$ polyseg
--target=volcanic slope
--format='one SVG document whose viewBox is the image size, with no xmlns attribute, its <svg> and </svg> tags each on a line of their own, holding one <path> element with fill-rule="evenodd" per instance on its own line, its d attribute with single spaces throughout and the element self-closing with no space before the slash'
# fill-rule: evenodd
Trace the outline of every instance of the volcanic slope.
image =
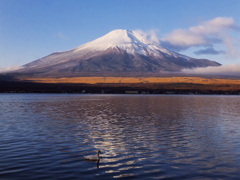
<svg viewBox="0 0 240 180">
<path fill-rule="evenodd" d="M 164 48 L 158 43 L 149 40 L 134 31 L 118 29 L 110 32 L 107 34 L 95 40 L 78 47 L 69 51 L 53 53 L 47 56 L 27 64 L 17 71 L 19 73 L 39 77 L 67 77 L 90 76 L 99 76 L 103 75 L 114 76 L 121 74 L 125 76 L 131 76 L 140 73 L 145 74 L 143 73 L 159 74 L 167 72 L 180 72 L 181 69 L 213 66 L 220 66 L 219 63 L 205 59 L 197 59 L 182 55 L 173 51 Z"/>
</svg>

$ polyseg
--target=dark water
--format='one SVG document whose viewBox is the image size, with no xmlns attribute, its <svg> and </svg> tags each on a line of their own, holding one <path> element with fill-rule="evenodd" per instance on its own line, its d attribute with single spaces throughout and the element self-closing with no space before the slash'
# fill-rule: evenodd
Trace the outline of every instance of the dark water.
<svg viewBox="0 0 240 180">
<path fill-rule="evenodd" d="M 174 96 L 122 95 L 63 95 L 33 94 L 0 94 L 0 179 L 6 180 L 19 179 L 109 179 L 117 178 L 122 179 L 240 179 L 240 96 Z M 98 149 L 102 151 L 99 163 L 85 161 L 83 156 L 95 154 Z"/>
</svg>

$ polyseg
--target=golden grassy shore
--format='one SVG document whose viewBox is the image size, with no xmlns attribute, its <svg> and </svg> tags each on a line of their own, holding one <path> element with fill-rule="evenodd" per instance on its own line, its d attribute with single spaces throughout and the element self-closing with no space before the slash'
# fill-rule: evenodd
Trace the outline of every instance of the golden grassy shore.
<svg viewBox="0 0 240 180">
<path fill-rule="evenodd" d="M 190 83 L 194 84 L 215 85 L 224 85 L 222 84 L 229 85 L 227 84 L 236 85 L 240 85 L 240 79 L 231 79 L 213 78 L 193 77 L 73 77 L 71 78 L 28 78 L 23 80 L 26 80 L 41 83 L 73 83 L 94 84 L 102 83 L 107 84 L 125 84 L 133 83 L 131 84 L 148 83 L 159 83 L 157 84 L 166 83 Z"/>
</svg>

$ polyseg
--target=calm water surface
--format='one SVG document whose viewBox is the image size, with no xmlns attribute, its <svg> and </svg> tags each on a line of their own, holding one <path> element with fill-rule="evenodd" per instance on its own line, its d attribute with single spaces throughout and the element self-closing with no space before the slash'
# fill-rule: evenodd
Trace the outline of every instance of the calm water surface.
<svg viewBox="0 0 240 180">
<path fill-rule="evenodd" d="M 149 95 L 63 95 L 41 94 L 0 94 L 0 179 L 6 180 L 19 179 L 30 180 L 37 179 L 132 179 L 240 179 L 240 96 L 183 96 Z M 102 151 L 99 163 L 85 161 L 83 156 L 95 154 L 98 149 Z"/>
</svg>

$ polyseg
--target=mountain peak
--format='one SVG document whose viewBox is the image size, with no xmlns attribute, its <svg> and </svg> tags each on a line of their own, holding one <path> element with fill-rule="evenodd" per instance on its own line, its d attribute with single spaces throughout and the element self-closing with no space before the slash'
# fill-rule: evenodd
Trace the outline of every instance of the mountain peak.
<svg viewBox="0 0 240 180">
<path fill-rule="evenodd" d="M 117 30 L 114 30 L 101 37 L 94 41 L 99 42 L 114 44 L 123 44 L 130 43 L 136 39 L 136 33 L 133 33 L 133 31 L 120 29 L 115 29 Z"/>
<path fill-rule="evenodd" d="M 140 40 L 144 40 L 144 37 L 143 37 L 136 32 L 134 31 L 121 29 L 118 29 L 114 30 L 110 32 L 104 36 L 103 37 L 111 39 L 111 41 L 115 40 L 119 41 L 116 43 L 125 43 L 129 41 L 132 41 L 136 39 L 140 38 Z M 145 41 L 147 41 L 146 38 Z"/>
<path fill-rule="evenodd" d="M 101 47 L 105 46 L 106 47 L 111 47 L 122 44 L 127 44 L 132 43 L 135 39 L 136 41 L 136 33 L 133 33 L 133 31 L 120 29 L 116 29 L 99 38 L 84 45 L 77 48 L 85 47 L 89 48 L 90 47 L 97 47 L 102 49 Z M 138 34 L 137 36 L 139 36 Z"/>
<path fill-rule="evenodd" d="M 156 55 L 160 53 L 156 51 L 160 49 L 159 48 L 163 51 L 170 54 L 169 51 L 163 48 L 158 44 L 154 42 L 152 42 L 148 40 L 143 36 L 139 34 L 135 31 L 120 29 L 116 29 L 97 39 L 74 49 L 75 52 L 81 51 L 86 49 L 96 51 L 103 51 L 108 49 L 111 48 L 111 49 L 116 48 L 123 50 L 130 54 L 134 54 L 137 53 L 143 55 L 149 54 L 149 50 L 152 55 Z"/>
<path fill-rule="evenodd" d="M 115 33 L 116 36 L 128 34 L 126 33 L 132 33 L 132 31 L 130 30 L 120 29 L 116 29 L 111 31 L 107 34 L 111 34 L 114 35 Z"/>
</svg>

